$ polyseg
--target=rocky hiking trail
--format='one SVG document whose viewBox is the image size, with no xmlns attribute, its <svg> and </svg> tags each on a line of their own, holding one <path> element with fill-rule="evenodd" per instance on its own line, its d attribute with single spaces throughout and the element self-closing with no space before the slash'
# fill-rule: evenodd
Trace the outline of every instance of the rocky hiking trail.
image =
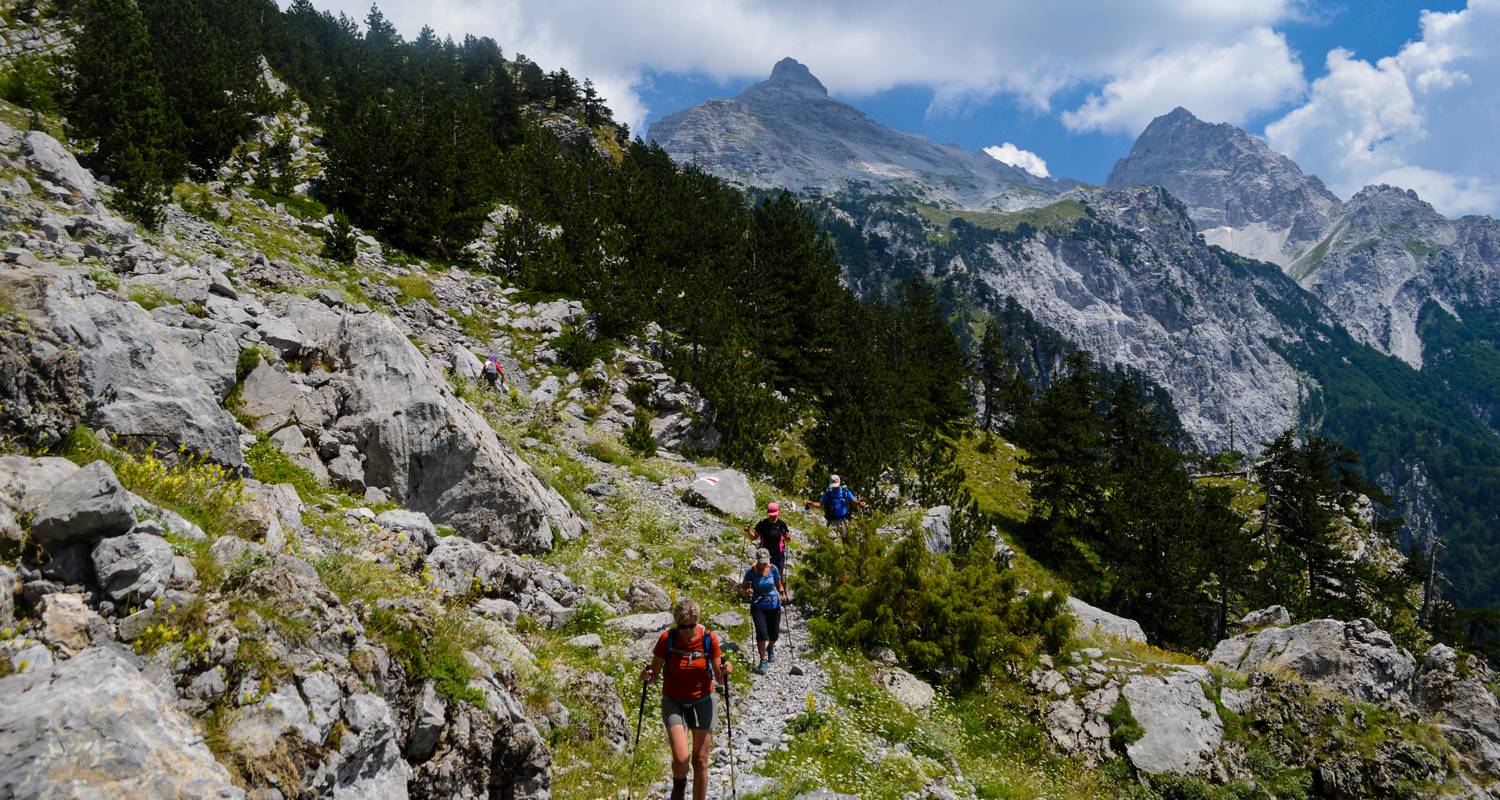
<svg viewBox="0 0 1500 800">
<path fill-rule="evenodd" d="M 743 795 L 768 787 L 772 781 L 753 770 L 793 735 L 786 730 L 788 724 L 808 708 L 810 695 L 819 708 L 828 708 L 829 677 L 817 659 L 803 615 L 792 605 L 783 611 L 783 628 L 777 649 L 777 660 L 770 664 L 766 675 L 751 675 L 751 688 L 748 693 L 732 687 L 733 740 L 732 747 L 737 772 L 738 792 Z M 730 741 L 728 727 L 721 722 L 711 768 L 711 787 L 724 787 L 717 796 L 730 797 Z M 742 656 L 735 658 L 735 671 L 753 669 L 756 657 L 755 642 L 740 642 Z"/>
</svg>

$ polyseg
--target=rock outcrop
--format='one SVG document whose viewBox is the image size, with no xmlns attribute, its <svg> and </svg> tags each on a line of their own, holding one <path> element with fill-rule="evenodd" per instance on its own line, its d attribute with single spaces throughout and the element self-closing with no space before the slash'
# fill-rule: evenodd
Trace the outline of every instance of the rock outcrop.
<svg viewBox="0 0 1500 800">
<path fill-rule="evenodd" d="M 1402 698 L 1406 695 L 1416 668 L 1414 659 L 1398 647 L 1388 634 L 1366 619 L 1351 622 L 1323 619 L 1285 628 L 1270 628 L 1220 641 L 1210 658 L 1212 664 L 1241 672 L 1290 670 L 1312 683 L 1365 702 L 1378 702 Z"/>
<path fill-rule="evenodd" d="M 0 679 L 0 694 L 7 698 L 0 706 L 0 794 L 9 797 L 54 797 L 109 798 L 140 797 L 235 800 L 246 797 L 208 749 L 197 725 L 178 710 L 172 699 L 147 677 L 136 657 L 109 646 L 89 647 L 68 660 Z"/>
<path fill-rule="evenodd" d="M 1069 596 L 1067 600 L 1067 607 L 1076 620 L 1076 629 L 1080 635 L 1100 635 L 1144 643 L 1148 640 L 1144 631 L 1138 622 L 1104 611 L 1076 598 Z"/>
</svg>

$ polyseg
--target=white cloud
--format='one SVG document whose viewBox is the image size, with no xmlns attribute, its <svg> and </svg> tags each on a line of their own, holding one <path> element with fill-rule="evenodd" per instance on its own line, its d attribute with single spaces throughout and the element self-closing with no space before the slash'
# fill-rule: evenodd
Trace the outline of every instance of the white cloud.
<svg viewBox="0 0 1500 800">
<path fill-rule="evenodd" d="M 1046 162 L 1038 155 L 1030 151 L 1022 149 L 1009 142 L 996 146 L 990 146 L 983 148 L 983 152 L 995 159 L 1008 165 L 1020 168 L 1036 176 L 1045 178 L 1050 176 Z"/>
<path fill-rule="evenodd" d="M 1101 91 L 1090 96 L 1079 108 L 1062 114 L 1063 123 L 1072 129 L 1114 131 L 1133 134 L 1140 132 L 1153 118 L 1180 104 L 1205 120 L 1240 124 L 1256 113 L 1276 109 L 1299 97 L 1305 88 L 1302 68 L 1283 36 L 1266 27 L 1255 27 L 1236 40 L 1225 44 L 1214 43 L 1155 54 L 1109 80 Z"/>
<path fill-rule="evenodd" d="M 639 84 L 649 72 L 699 73 L 718 80 L 765 76 L 774 62 L 787 54 L 804 62 L 837 96 L 856 97 L 902 85 L 925 85 L 936 91 L 935 112 L 1006 92 L 1041 110 L 1049 110 L 1056 94 L 1066 88 L 1103 84 L 1119 90 L 1119 101 L 1101 95 L 1100 105 L 1077 110 L 1100 127 L 1118 127 L 1114 119 L 1148 118 L 1182 103 L 1199 112 L 1213 79 L 1196 73 L 1215 69 L 1214 53 L 1245 54 L 1239 63 L 1271 70 L 1273 81 L 1228 81 L 1214 116 L 1231 118 L 1237 103 L 1260 107 L 1264 97 L 1284 90 L 1287 70 L 1297 68 L 1284 48 L 1266 47 L 1259 30 L 1297 17 L 1302 0 L 1132 0 L 1056 0 L 1043 4 L 1020 0 L 939 0 L 918 4 L 900 0 L 837 0 L 813 5 L 799 0 L 581 0 L 530 3 L 525 0 L 383 0 L 382 9 L 407 37 L 428 23 L 442 35 L 492 35 L 508 53 L 523 52 L 548 69 L 560 67 L 594 80 L 618 116 L 637 128 L 648 112 L 639 98 Z M 1148 93 L 1130 88 L 1144 80 L 1140 70 L 1179 52 L 1202 53 L 1202 59 L 1175 63 L 1178 74 L 1160 70 Z M 315 4 L 363 20 L 371 0 L 314 0 Z"/>
<path fill-rule="evenodd" d="M 1494 133 L 1500 126 L 1500 95 L 1493 90 L 1500 78 L 1500 52 L 1492 44 L 1500 39 L 1500 0 L 1471 0 L 1467 9 L 1449 13 L 1423 12 L 1420 37 L 1393 55 L 1371 63 L 1341 49 L 1328 53 L 1326 74 L 1313 82 L 1307 101 L 1266 128 L 1268 144 L 1292 157 L 1306 170 L 1320 176 L 1336 194 L 1347 197 L 1369 183 L 1389 183 L 1412 189 L 1446 214 L 1500 212 L 1500 154 L 1493 146 Z"/>
</svg>

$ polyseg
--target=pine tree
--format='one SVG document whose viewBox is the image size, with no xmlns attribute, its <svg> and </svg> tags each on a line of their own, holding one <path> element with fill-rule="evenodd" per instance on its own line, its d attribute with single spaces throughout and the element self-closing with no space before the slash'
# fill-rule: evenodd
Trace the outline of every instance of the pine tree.
<svg viewBox="0 0 1500 800">
<path fill-rule="evenodd" d="M 186 136 L 183 147 L 196 176 L 202 179 L 212 174 L 241 139 L 253 132 L 255 112 L 264 101 L 260 94 L 258 36 L 246 5 L 228 0 L 154 0 L 141 6 L 150 36 L 156 69 L 174 114 L 182 121 Z"/>
<path fill-rule="evenodd" d="M 79 31 L 73 42 L 71 81 L 67 93 L 69 134 L 86 145 L 90 166 L 113 179 L 118 191 L 117 200 L 125 213 L 150 228 L 160 225 L 167 192 L 185 172 L 184 129 L 170 106 L 153 61 L 152 46 L 144 20 L 134 0 L 84 0 L 78 15 Z"/>
<path fill-rule="evenodd" d="M 333 221 L 324 235 L 320 256 L 344 264 L 351 264 L 357 256 L 357 243 L 350 224 L 346 216 L 342 212 L 333 214 Z"/>
</svg>

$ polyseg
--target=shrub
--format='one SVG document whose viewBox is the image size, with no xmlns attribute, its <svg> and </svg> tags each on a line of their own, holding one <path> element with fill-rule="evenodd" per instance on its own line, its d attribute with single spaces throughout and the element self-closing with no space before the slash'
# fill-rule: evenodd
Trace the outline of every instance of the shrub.
<svg viewBox="0 0 1500 800">
<path fill-rule="evenodd" d="M 644 381 L 638 381 L 631 384 L 627 390 L 627 395 L 632 402 L 639 407 L 644 407 L 648 405 L 648 401 L 653 391 L 653 387 L 648 383 Z"/>
<path fill-rule="evenodd" d="M 260 346 L 251 346 L 240 352 L 236 362 L 236 380 L 240 382 L 244 381 L 246 377 L 258 367 L 265 357 L 265 352 Z"/>
<path fill-rule="evenodd" d="M 614 348 L 609 342 L 592 337 L 585 329 L 574 327 L 558 336 L 553 343 L 561 362 L 576 370 L 586 369 L 597 360 L 608 360 L 613 356 Z"/>
<path fill-rule="evenodd" d="M 915 670 L 933 679 L 959 687 L 971 685 L 1003 662 L 1020 662 L 1039 647 L 1054 653 L 1062 648 L 1071 632 L 1071 619 L 1062 610 L 1062 596 L 1034 593 L 1018 600 L 1016 575 L 997 566 L 991 553 L 978 546 L 957 563 L 947 556 L 928 552 L 921 535 L 908 534 L 893 542 L 876 533 L 873 521 L 860 520 L 838 539 L 823 531 L 813 531 L 802 568 L 791 575 L 795 594 L 809 603 L 816 616 L 808 625 L 817 636 L 835 645 L 866 650 L 879 646 L 891 647 Z"/>
<path fill-rule="evenodd" d="M 1140 740 L 1144 735 L 1144 730 L 1134 716 L 1128 700 L 1121 694 L 1106 716 L 1106 722 L 1110 725 L 1111 734 L 1110 739 L 1112 747 L 1118 752 L 1123 753 L 1126 746 Z"/>
<path fill-rule="evenodd" d="M 15 60 L 0 80 L 0 98 L 17 105 L 42 114 L 53 114 L 59 109 L 58 100 L 62 87 L 54 64 L 48 58 L 24 56 Z"/>
<path fill-rule="evenodd" d="M 357 256 L 357 243 L 350 224 L 346 216 L 341 212 L 337 212 L 330 227 L 323 235 L 323 242 L 320 255 L 324 258 L 343 264 L 351 264 Z"/>
<path fill-rule="evenodd" d="M 656 454 L 657 446 L 647 413 L 638 408 L 635 412 L 633 425 L 625 432 L 625 443 L 634 451 L 644 457 L 650 457 Z"/>
</svg>

